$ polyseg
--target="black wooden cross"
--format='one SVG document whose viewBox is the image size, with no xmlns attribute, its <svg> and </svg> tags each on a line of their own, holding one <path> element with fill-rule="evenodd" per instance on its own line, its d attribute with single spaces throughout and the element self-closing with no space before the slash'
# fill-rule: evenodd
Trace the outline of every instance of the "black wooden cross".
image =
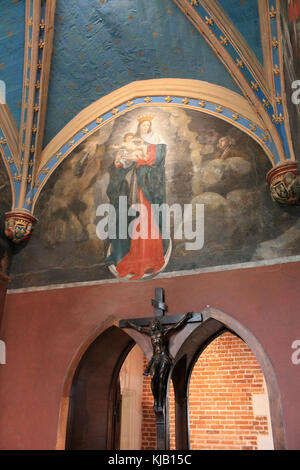
<svg viewBox="0 0 300 470">
<path fill-rule="evenodd" d="M 148 375 L 150 371 L 152 376 L 151 386 L 154 399 L 154 410 L 156 417 L 157 445 L 157 450 L 167 450 L 169 446 L 168 429 L 167 409 L 165 400 L 168 382 L 173 364 L 173 359 L 169 353 L 168 346 L 167 336 L 169 332 L 188 323 L 203 322 L 202 313 L 171 316 L 164 316 L 167 309 L 164 299 L 164 292 L 162 288 L 155 288 L 155 299 L 152 299 L 152 305 L 155 310 L 155 318 L 142 318 L 131 320 L 123 320 L 119 322 L 119 328 L 132 328 L 143 334 L 150 336 L 153 349 L 153 355 L 144 374 Z"/>
<path fill-rule="evenodd" d="M 152 299 L 152 305 L 154 309 L 155 318 L 159 320 L 161 324 L 166 326 L 172 325 L 177 323 L 184 318 L 184 315 L 178 315 L 166 316 L 165 313 L 167 311 L 167 307 L 164 301 L 164 290 L 161 288 L 155 288 L 155 299 Z M 144 318 L 133 319 L 129 321 L 138 326 L 145 327 L 149 326 L 149 324 L 153 319 L 153 317 L 148 317 Z M 186 322 L 189 323 L 198 323 L 203 321 L 202 313 L 193 313 L 193 317 Z M 118 323 L 120 328 L 127 328 L 129 320 L 122 320 Z"/>
</svg>

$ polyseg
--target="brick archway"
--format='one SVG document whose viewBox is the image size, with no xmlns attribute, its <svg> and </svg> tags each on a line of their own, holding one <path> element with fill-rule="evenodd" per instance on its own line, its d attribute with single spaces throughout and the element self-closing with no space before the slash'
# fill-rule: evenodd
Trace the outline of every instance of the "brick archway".
<svg viewBox="0 0 300 470">
<path fill-rule="evenodd" d="M 228 331 L 215 338 L 199 356 L 193 368 L 189 382 L 188 394 L 189 432 L 190 450 L 270 450 L 274 448 L 270 418 L 269 403 L 263 374 L 255 356 L 246 343 L 239 337 Z"/>
<path fill-rule="evenodd" d="M 267 388 L 270 407 L 270 411 L 274 446 L 275 450 L 281 450 L 286 448 L 283 418 L 279 386 L 274 371 L 273 367 L 267 355 L 262 346 L 252 332 L 232 316 L 226 313 L 208 306 L 202 313 L 205 321 L 199 325 L 195 326 L 185 333 L 185 338 L 177 338 L 178 346 L 173 345 L 173 349 L 177 351 L 172 377 L 174 388 L 175 399 L 176 429 L 176 449 L 189 449 L 188 404 L 188 387 L 193 368 L 196 361 L 201 353 L 213 340 L 226 331 L 228 331 L 240 337 L 249 347 L 255 356 L 264 376 Z"/>
</svg>

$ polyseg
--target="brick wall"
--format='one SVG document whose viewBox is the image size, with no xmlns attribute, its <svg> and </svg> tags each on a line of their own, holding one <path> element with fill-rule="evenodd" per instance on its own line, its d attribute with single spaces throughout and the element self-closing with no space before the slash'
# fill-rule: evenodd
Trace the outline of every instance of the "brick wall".
<svg viewBox="0 0 300 470">
<path fill-rule="evenodd" d="M 201 355 L 193 371 L 190 383 L 189 400 L 190 434 L 190 449 L 258 449 L 258 434 L 268 434 L 268 422 L 267 415 L 255 417 L 253 412 L 252 399 L 253 394 L 264 394 L 263 374 L 257 361 L 249 347 L 240 339 L 229 333 L 225 333 L 210 344 Z"/>
<path fill-rule="evenodd" d="M 143 382 L 142 405 L 142 443 L 141 450 L 152 450 L 156 449 L 156 436 L 155 415 L 153 411 L 153 397 L 151 389 L 151 377 L 149 376 L 147 377 L 143 376 Z M 145 370 L 147 366 L 146 358 L 144 358 L 144 366 L 143 370 Z"/>
<path fill-rule="evenodd" d="M 189 397 L 190 449 L 234 449 L 238 450 L 249 449 L 258 449 L 258 437 L 269 434 L 267 411 L 265 415 L 255 416 L 252 403 L 253 395 L 257 394 L 261 395 L 265 393 L 263 375 L 255 357 L 249 347 L 240 339 L 229 333 L 225 333 L 210 344 L 201 355 L 195 365 L 190 382 Z M 153 403 L 150 384 L 151 378 L 144 378 L 143 399 L 142 449 L 155 449 L 155 417 L 152 409 Z M 171 450 L 175 448 L 174 392 L 170 386 L 170 442 Z"/>
</svg>

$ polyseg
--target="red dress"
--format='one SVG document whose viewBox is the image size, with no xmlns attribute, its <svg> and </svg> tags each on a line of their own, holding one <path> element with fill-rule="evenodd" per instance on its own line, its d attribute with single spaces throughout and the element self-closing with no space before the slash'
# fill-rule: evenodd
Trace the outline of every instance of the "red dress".
<svg viewBox="0 0 300 470">
<path fill-rule="evenodd" d="M 164 258 L 162 238 L 152 212 L 151 205 L 143 193 L 142 188 L 138 187 L 138 202 L 141 206 L 141 211 L 139 216 L 134 222 L 133 230 L 131 235 L 132 239 L 129 252 L 126 255 L 117 265 L 116 269 L 120 277 L 131 276 L 130 280 L 140 279 L 146 274 L 155 274 L 161 270 L 165 262 Z M 155 164 L 155 159 L 156 145 L 148 145 L 148 157 L 146 161 L 140 158 L 137 163 L 137 168 L 143 165 L 151 166 Z"/>
</svg>

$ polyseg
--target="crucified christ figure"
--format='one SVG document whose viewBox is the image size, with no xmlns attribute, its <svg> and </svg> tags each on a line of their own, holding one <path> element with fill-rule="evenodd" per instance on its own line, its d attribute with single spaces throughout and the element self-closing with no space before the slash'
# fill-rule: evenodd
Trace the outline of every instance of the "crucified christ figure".
<svg viewBox="0 0 300 470">
<path fill-rule="evenodd" d="M 172 326 L 166 327 L 156 318 L 150 321 L 149 327 L 142 327 L 128 321 L 126 326 L 134 329 L 139 332 L 150 336 L 153 350 L 153 355 L 143 375 L 148 376 L 150 372 L 152 378 L 151 387 L 154 398 L 154 411 L 162 411 L 164 407 L 167 388 L 169 373 L 173 363 L 173 359 L 168 350 L 168 334 L 176 329 L 178 329 L 188 321 L 194 315 L 191 313 L 187 313 L 180 321 Z"/>
</svg>

